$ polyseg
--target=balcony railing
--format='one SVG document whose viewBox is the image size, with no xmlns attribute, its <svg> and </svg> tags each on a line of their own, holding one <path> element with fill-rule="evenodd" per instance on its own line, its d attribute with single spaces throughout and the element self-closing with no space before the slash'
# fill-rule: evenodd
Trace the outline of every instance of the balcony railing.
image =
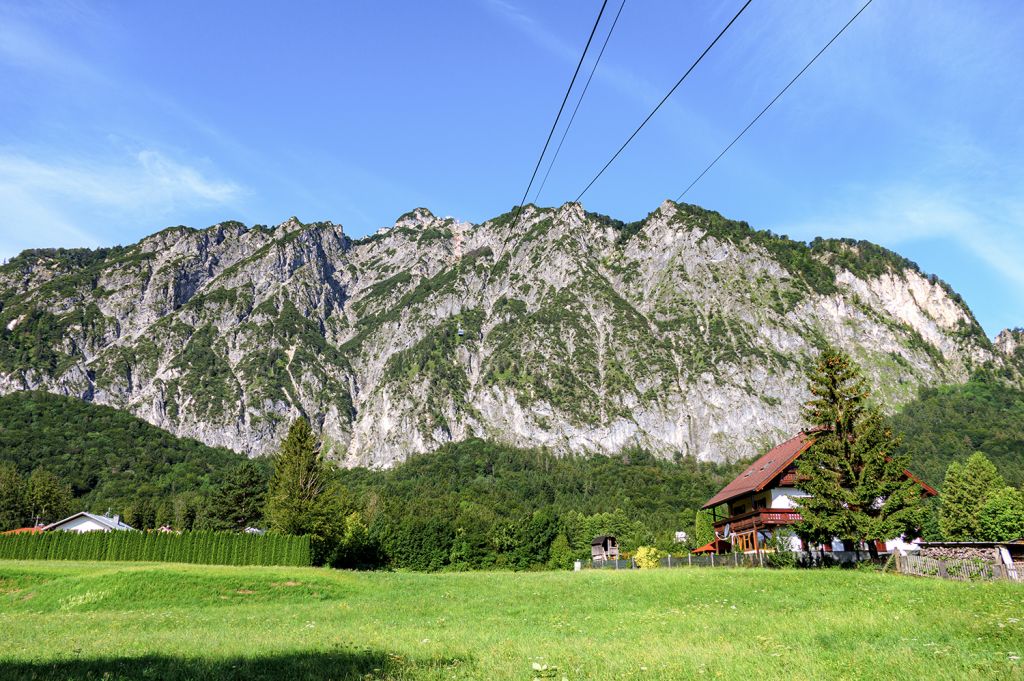
<svg viewBox="0 0 1024 681">
<path fill-rule="evenodd" d="M 714 525 L 716 531 L 729 524 L 732 533 L 770 526 L 787 525 L 800 521 L 802 517 L 797 510 L 789 509 L 778 509 L 767 508 L 758 509 L 719 520 Z"/>
</svg>

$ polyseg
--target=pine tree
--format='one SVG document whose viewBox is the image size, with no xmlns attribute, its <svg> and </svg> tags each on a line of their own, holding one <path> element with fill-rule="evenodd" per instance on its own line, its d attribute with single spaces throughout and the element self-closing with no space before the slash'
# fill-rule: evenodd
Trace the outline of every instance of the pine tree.
<svg viewBox="0 0 1024 681">
<path fill-rule="evenodd" d="M 228 473 L 224 481 L 215 490 L 211 496 L 207 511 L 206 523 L 212 529 L 241 531 L 250 526 L 256 526 L 263 518 L 263 508 L 266 500 L 267 480 L 263 467 L 256 461 L 246 460 L 241 462 Z"/>
<path fill-rule="evenodd" d="M 856 543 L 867 541 L 872 557 L 878 556 L 873 540 L 917 533 L 923 521 L 924 509 L 921 490 L 917 483 L 906 476 L 907 458 L 893 454 L 899 444 L 877 408 L 867 402 L 870 392 L 858 366 L 843 352 L 831 347 L 824 349 L 808 375 L 812 399 L 804 405 L 804 417 L 814 431 L 814 442 L 797 462 L 801 488 L 810 495 L 800 501 L 801 521 L 796 528 L 799 535 L 809 542 L 820 543 L 838 538 Z"/>
<path fill-rule="evenodd" d="M 1005 482 L 994 466 L 982 452 L 975 452 L 963 463 L 952 461 L 948 467 L 942 489 L 939 523 L 941 532 L 946 540 L 955 541 L 979 540 L 982 534 L 979 519 L 981 509 L 989 497 L 1005 487 Z"/>
<path fill-rule="evenodd" d="M 320 563 L 328 558 L 338 537 L 343 530 L 343 515 L 340 508 L 340 499 L 331 482 L 330 472 L 320 453 L 320 445 L 305 418 L 299 418 L 292 424 L 279 452 L 274 458 L 274 471 L 268 488 L 266 516 L 272 530 L 290 535 L 310 535 L 314 545 L 315 560 Z"/>
</svg>

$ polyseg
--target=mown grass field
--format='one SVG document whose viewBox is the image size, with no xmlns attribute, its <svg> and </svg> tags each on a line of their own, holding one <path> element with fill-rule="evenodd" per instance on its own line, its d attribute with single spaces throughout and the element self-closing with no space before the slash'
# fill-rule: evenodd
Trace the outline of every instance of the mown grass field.
<svg viewBox="0 0 1024 681">
<path fill-rule="evenodd" d="M 173 564 L 0 561 L 0 679 L 434 679 L 842 679 L 1024 679 L 1024 585 L 955 583 L 857 571 L 796 571 L 683 569 L 627 572 L 475 573 L 447 574 L 353 573 L 307 568 L 218 567 Z"/>
</svg>

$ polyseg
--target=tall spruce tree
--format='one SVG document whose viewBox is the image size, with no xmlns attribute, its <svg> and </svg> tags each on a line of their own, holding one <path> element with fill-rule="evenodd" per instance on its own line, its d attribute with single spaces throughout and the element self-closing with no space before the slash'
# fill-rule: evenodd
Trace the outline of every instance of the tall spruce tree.
<svg viewBox="0 0 1024 681">
<path fill-rule="evenodd" d="M 982 452 L 975 452 L 962 463 L 954 461 L 948 466 L 942 488 L 939 522 L 940 530 L 946 540 L 955 541 L 980 540 L 983 533 L 980 524 L 980 515 L 982 507 L 991 496 L 1005 487 L 1005 481 L 988 458 Z"/>
<path fill-rule="evenodd" d="M 268 489 L 266 516 L 272 530 L 291 535 L 310 535 L 317 563 L 321 563 L 328 559 L 343 530 L 344 516 L 338 492 L 331 483 L 331 473 L 320 453 L 320 444 L 306 419 L 300 417 L 292 424 L 279 452 L 274 458 L 274 469 Z"/>
<path fill-rule="evenodd" d="M 906 476 L 907 457 L 894 455 L 898 442 L 877 408 L 868 402 L 870 390 L 858 366 L 848 355 L 832 347 L 825 348 L 808 374 L 811 399 L 804 406 L 804 418 L 814 431 L 814 443 L 798 460 L 799 485 L 811 496 L 800 500 L 800 511 L 803 519 L 796 527 L 798 534 L 807 541 L 821 543 L 837 538 L 855 543 L 867 542 L 872 557 L 878 557 L 874 541 L 917 532 L 923 521 L 922 493 L 917 483 Z"/>
</svg>

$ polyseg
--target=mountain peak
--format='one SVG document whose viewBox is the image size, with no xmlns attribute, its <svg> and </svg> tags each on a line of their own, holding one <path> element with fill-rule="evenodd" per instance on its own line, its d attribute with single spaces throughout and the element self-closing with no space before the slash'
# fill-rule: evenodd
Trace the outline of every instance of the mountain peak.
<svg viewBox="0 0 1024 681">
<path fill-rule="evenodd" d="M 434 214 L 428 209 L 424 207 L 418 207 L 405 213 L 398 218 L 395 223 L 395 227 L 417 227 L 432 221 L 435 219 Z"/>
</svg>

